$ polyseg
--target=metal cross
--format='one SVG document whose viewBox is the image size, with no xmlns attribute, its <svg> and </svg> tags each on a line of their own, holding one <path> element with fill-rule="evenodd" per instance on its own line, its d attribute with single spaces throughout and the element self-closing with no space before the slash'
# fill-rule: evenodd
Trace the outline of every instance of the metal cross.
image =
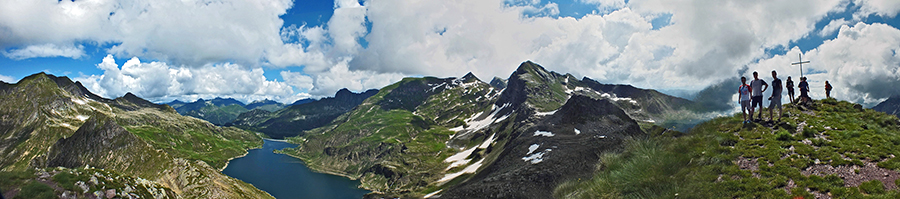
<svg viewBox="0 0 900 199">
<path fill-rule="evenodd" d="M 792 65 L 799 65 L 800 67 L 801 78 L 802 76 L 803 78 L 802 68 L 802 64 L 806 63 L 807 64 L 811 62 L 807 60 L 808 61 L 803 61 L 802 58 L 802 54 L 800 54 L 798 55 L 800 59 L 799 60 L 801 61 L 797 62 L 793 62 Z"/>
</svg>

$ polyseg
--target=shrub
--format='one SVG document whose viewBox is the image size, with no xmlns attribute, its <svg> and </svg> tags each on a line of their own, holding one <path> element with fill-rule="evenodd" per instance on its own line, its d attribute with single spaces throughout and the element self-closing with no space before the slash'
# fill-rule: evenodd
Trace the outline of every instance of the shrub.
<svg viewBox="0 0 900 199">
<path fill-rule="evenodd" d="M 859 188 L 863 193 L 870 194 L 884 194 L 885 190 L 882 182 L 878 180 L 870 180 L 872 181 L 865 182 L 860 185 Z"/>
<path fill-rule="evenodd" d="M 811 128 L 804 128 L 802 135 L 807 138 L 810 138 L 815 137 L 816 132 L 817 134 L 816 130 L 815 130 Z"/>
<path fill-rule="evenodd" d="M 49 187 L 49 186 L 39 182 L 35 181 L 31 181 L 30 183 L 24 186 L 18 194 L 13 198 L 16 199 L 20 198 L 25 199 L 51 199 L 56 198 L 53 188 Z"/>
<path fill-rule="evenodd" d="M 793 136 L 788 132 L 782 129 L 777 131 L 776 130 L 775 136 L 777 140 L 784 141 L 788 141 L 793 140 Z"/>
</svg>

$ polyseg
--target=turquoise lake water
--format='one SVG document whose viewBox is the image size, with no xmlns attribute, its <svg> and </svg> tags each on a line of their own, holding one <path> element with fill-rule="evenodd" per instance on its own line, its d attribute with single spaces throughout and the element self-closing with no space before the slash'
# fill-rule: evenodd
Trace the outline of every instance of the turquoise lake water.
<svg viewBox="0 0 900 199">
<path fill-rule="evenodd" d="M 260 189 L 269 193 L 278 199 L 352 199 L 358 199 L 370 191 L 357 188 L 360 182 L 338 176 L 313 172 L 298 159 L 282 154 L 273 153 L 273 151 L 288 147 L 297 147 L 293 144 L 274 140 L 265 140 L 263 148 L 249 150 L 247 155 L 230 161 L 227 167 L 221 172 L 227 175 L 249 183 Z"/>
</svg>

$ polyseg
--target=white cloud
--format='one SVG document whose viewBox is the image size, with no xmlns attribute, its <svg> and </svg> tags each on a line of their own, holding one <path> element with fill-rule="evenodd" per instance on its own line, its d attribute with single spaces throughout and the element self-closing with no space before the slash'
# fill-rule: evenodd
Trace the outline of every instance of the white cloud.
<svg viewBox="0 0 900 199">
<path fill-rule="evenodd" d="M 828 24 L 819 32 L 819 36 L 821 37 L 825 37 L 832 34 L 844 25 L 850 24 L 850 21 L 847 21 L 842 18 L 841 19 L 833 20 Z"/>
<path fill-rule="evenodd" d="M 108 55 L 98 66 L 105 73 L 101 75 L 83 76 L 74 79 L 81 82 L 89 89 L 102 97 L 113 98 L 123 96 L 126 92 L 131 92 L 138 96 L 154 101 L 165 101 L 175 99 L 190 101 L 200 98 L 209 98 L 218 96 L 231 97 L 246 101 L 269 99 L 285 102 L 285 100 L 292 99 L 294 94 L 290 87 L 287 83 L 267 80 L 261 67 L 252 69 L 235 64 L 209 64 L 197 67 L 172 66 L 162 62 L 142 62 L 137 58 L 133 58 L 127 61 L 119 68 L 112 55 Z"/>
<path fill-rule="evenodd" d="M 328 22 L 328 33 L 333 38 L 334 52 L 338 56 L 351 55 L 356 53 L 361 47 L 357 40 L 366 34 L 367 32 L 365 24 L 366 16 L 366 8 L 359 4 L 358 0 L 335 0 L 335 7 L 334 12 L 331 18 Z"/>
<path fill-rule="evenodd" d="M 4 51 L 1 53 L 5 56 L 15 60 L 19 60 L 40 57 L 66 57 L 76 59 L 80 58 L 85 55 L 83 48 L 83 46 L 59 46 L 52 44 L 45 44 L 41 45 L 31 45 L 24 48 L 18 49 L 13 49 L 8 51 Z"/>
<path fill-rule="evenodd" d="M 292 6 L 292 2 L 285 0 L 259 1 L 231 0 L 197 1 L 162 0 L 120 1 L 105 0 L 87 1 L 0 1 L 0 49 L 19 46 L 26 46 L 50 43 L 60 44 L 65 43 L 73 44 L 82 41 L 95 41 L 100 43 L 115 44 L 107 51 L 121 57 L 142 56 L 169 62 L 198 66 L 214 62 L 234 62 L 251 65 L 258 64 L 268 50 L 282 45 L 279 34 L 283 23 L 279 16 Z"/>
<path fill-rule="evenodd" d="M 578 0 L 578 2 L 580 2 L 589 4 L 593 4 L 599 6 L 602 10 L 615 9 L 621 8 L 626 6 L 626 4 L 625 0 Z"/>
<path fill-rule="evenodd" d="M 765 56 L 765 49 L 786 45 L 807 35 L 815 29 L 814 24 L 828 13 L 844 8 L 839 0 L 821 1 L 817 0 L 760 2 L 754 1 L 701 1 L 697 2 L 669 1 L 632 1 L 621 9 L 600 15 L 590 14 L 580 18 L 562 17 L 522 17 L 522 13 L 534 7 L 527 2 L 513 2 L 513 6 L 506 6 L 504 1 L 441 1 L 437 2 L 395 1 L 366 1 L 368 19 L 373 22 L 371 31 L 365 38 L 369 45 L 356 56 L 350 64 L 350 69 L 442 76 L 456 76 L 471 71 L 482 77 L 498 76 L 505 77 L 522 61 L 533 60 L 552 70 L 591 77 L 605 82 L 634 84 L 641 87 L 697 90 L 732 76 L 745 64 Z M 671 25 L 653 31 L 649 21 L 662 13 L 672 14 Z M 789 7 L 805 7 L 799 12 Z M 618 5 L 612 1 L 605 4 Z"/>
<path fill-rule="evenodd" d="M 887 18 L 892 18 L 897 16 L 898 12 L 900 12 L 900 1 L 894 0 L 853 0 L 857 5 L 861 5 L 859 13 L 853 14 L 857 17 L 863 17 L 867 16 L 871 14 L 875 14 Z"/>
<path fill-rule="evenodd" d="M 485 79 L 495 76 L 506 77 L 523 61 L 532 60 L 554 71 L 571 73 L 611 83 L 626 83 L 641 87 L 663 89 L 696 90 L 732 77 L 748 64 L 781 69 L 789 67 L 775 64 L 775 60 L 789 62 L 794 56 L 775 56 L 767 60 L 766 49 L 782 48 L 812 34 L 841 33 L 830 45 L 851 39 L 853 34 L 870 35 L 891 33 L 880 28 L 866 28 L 841 20 L 832 21 L 822 31 L 814 28 L 827 14 L 844 11 L 848 2 L 840 0 L 755 1 L 731 0 L 672 1 L 668 0 L 625 1 L 617 0 L 579 0 L 597 6 L 604 11 L 577 18 L 559 16 L 558 4 L 536 0 L 427 1 L 382 0 L 374 1 L 337 0 L 333 17 L 323 26 L 292 26 L 283 28 L 280 16 L 294 4 L 286 0 L 247 1 L 243 0 L 184 1 L 170 0 L 148 1 L 129 1 L 96 0 L 92 1 L 0 1 L 0 50 L 53 44 L 58 53 L 34 50 L 22 59 L 37 55 L 75 57 L 71 50 L 78 43 L 91 42 L 114 45 L 106 51 L 118 57 L 138 57 L 161 61 L 146 63 L 134 59 L 123 65 L 121 71 L 114 62 L 97 64 L 106 74 L 87 77 L 108 96 L 134 90 L 151 98 L 166 99 L 182 96 L 197 97 L 204 95 L 242 95 L 246 98 L 265 96 L 279 96 L 283 99 L 300 96 L 327 96 L 344 87 L 357 91 L 388 85 L 406 75 L 458 76 L 470 71 Z M 861 8 L 857 15 L 877 14 L 884 16 L 896 15 L 900 7 L 898 1 L 854 0 Z M 267 81 L 260 67 L 288 67 L 302 66 L 302 72 L 282 72 L 285 82 Z M 854 92 L 868 93 L 867 100 L 881 95 L 869 85 L 882 81 L 847 82 L 848 95 Z M 869 49 L 869 35 L 842 45 L 847 49 L 863 48 L 860 53 L 881 53 L 882 57 L 891 57 L 876 48 Z M 849 57 L 829 62 L 881 67 L 891 61 L 863 61 Z M 671 16 L 669 25 L 653 31 L 650 20 L 664 14 Z M 844 68 L 848 73 L 869 74 L 872 69 Z M 285 93 L 292 86 L 310 93 Z M 228 78 L 244 78 L 237 81 L 219 81 Z M 246 78 L 232 73 L 249 72 Z M 197 82 L 193 79 L 209 79 L 209 82 Z M 227 76 L 207 76 L 203 74 L 215 74 Z M 825 43 L 818 51 L 825 52 Z"/>
<path fill-rule="evenodd" d="M 313 88 L 313 80 L 310 76 L 304 75 L 300 72 L 282 71 L 280 73 L 285 82 L 294 87 L 300 89 L 309 89 Z"/>
<path fill-rule="evenodd" d="M 1 81 L 12 84 L 13 83 L 17 83 L 16 80 L 17 82 L 16 78 L 14 78 L 10 76 L 0 75 L 0 81 Z"/>
<path fill-rule="evenodd" d="M 394 83 L 402 79 L 404 75 L 397 73 L 376 73 L 371 71 L 361 70 L 350 70 L 348 64 L 349 60 L 342 60 L 325 72 L 314 74 L 315 80 L 313 89 L 310 90 L 309 94 L 316 96 L 333 96 L 335 92 L 343 88 L 347 88 L 350 90 L 359 92 L 374 88 L 379 89 L 392 83 Z"/>
</svg>

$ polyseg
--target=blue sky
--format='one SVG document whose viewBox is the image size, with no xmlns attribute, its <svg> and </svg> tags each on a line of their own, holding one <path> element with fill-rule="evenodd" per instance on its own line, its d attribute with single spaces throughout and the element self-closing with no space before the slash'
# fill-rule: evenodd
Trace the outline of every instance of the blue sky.
<svg viewBox="0 0 900 199">
<path fill-rule="evenodd" d="M 425 2 L 392 0 L 370 1 L 297 1 L 273 0 L 265 1 L 221 0 L 200 2 L 163 0 L 126 2 L 104 1 L 40 1 L 0 3 L 0 80 L 13 81 L 37 72 L 68 76 L 83 83 L 95 93 L 112 98 L 131 92 L 157 102 L 216 97 L 233 97 L 243 101 L 270 99 L 287 102 L 309 97 L 329 96 L 342 87 L 357 91 L 385 86 L 405 76 L 459 76 L 471 71 L 481 78 L 506 77 L 523 61 L 532 60 L 554 71 L 593 78 L 603 82 L 632 84 L 640 87 L 689 93 L 753 71 L 781 70 L 786 75 L 799 75 L 799 70 L 789 65 L 801 53 L 813 62 L 804 74 L 810 74 L 813 85 L 829 78 L 835 85 L 837 98 L 871 105 L 899 92 L 885 85 L 900 84 L 900 57 L 895 53 L 900 47 L 900 22 L 897 18 L 900 3 L 888 0 L 781 1 L 777 2 L 718 1 L 532 0 L 493 0 L 466 2 Z"/>
</svg>

